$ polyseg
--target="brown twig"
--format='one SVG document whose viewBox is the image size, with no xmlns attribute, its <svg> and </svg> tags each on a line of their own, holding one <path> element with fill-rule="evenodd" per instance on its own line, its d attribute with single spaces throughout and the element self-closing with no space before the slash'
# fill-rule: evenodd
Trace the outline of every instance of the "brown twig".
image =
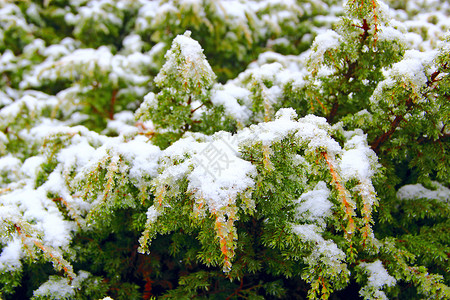
<svg viewBox="0 0 450 300">
<path fill-rule="evenodd" d="M 240 292 L 241 290 L 242 292 L 243 286 L 243 276 L 240 280 L 240 284 L 238 288 L 230 295 L 225 299 L 228 300 L 229 300 L 233 298 L 233 296 L 238 296 Z"/>
<path fill-rule="evenodd" d="M 348 220 L 347 228 L 344 230 L 347 239 L 350 240 L 352 235 L 355 230 L 355 223 L 352 216 L 353 214 L 353 208 L 348 199 L 347 200 L 347 195 L 346 190 L 344 186 L 341 182 L 341 179 L 330 159 L 327 152 L 323 152 L 321 153 L 328 165 L 330 173 L 333 179 L 333 182 L 339 194 L 340 199 L 345 210 L 345 216 Z"/>
<path fill-rule="evenodd" d="M 379 153 L 379 149 L 382 144 L 392 135 L 403 119 L 403 115 L 397 115 L 395 119 L 393 120 L 391 124 L 390 129 L 377 138 L 371 143 L 371 147 L 374 152 Z"/>
<path fill-rule="evenodd" d="M 327 122 L 331 124 L 333 122 L 334 118 L 337 114 L 339 106 L 339 103 L 337 97 L 333 103 L 330 113 L 327 118 Z"/>
<path fill-rule="evenodd" d="M 390 138 L 400 124 L 403 119 L 404 121 L 404 115 L 396 115 L 395 119 L 392 121 L 389 130 L 385 132 L 374 140 L 371 144 L 371 146 L 372 150 L 378 154 L 381 146 L 383 144 Z M 413 105 L 413 102 L 411 98 L 409 98 L 406 103 L 407 109 L 408 112 L 412 107 Z"/>
<path fill-rule="evenodd" d="M 110 103 L 109 111 L 108 114 L 108 118 L 111 120 L 115 119 L 114 118 L 114 114 L 115 110 L 114 107 L 117 99 L 118 89 L 114 89 L 112 92 Z"/>
</svg>

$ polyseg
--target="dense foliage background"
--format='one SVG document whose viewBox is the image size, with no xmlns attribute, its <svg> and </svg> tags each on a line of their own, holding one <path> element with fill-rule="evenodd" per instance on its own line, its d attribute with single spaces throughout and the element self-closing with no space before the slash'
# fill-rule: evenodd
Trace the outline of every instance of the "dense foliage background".
<svg viewBox="0 0 450 300">
<path fill-rule="evenodd" d="M 159 298 L 266 299 L 450 299 L 450 210 L 449 144 L 450 90 L 450 5 L 447 1 L 307 0 L 159 0 L 82 0 L 0 1 L 0 299 L 144 299 Z"/>
</svg>

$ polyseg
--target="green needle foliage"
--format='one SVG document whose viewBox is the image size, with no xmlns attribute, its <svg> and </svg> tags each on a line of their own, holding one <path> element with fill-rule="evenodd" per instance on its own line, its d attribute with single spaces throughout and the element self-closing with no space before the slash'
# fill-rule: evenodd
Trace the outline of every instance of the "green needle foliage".
<svg viewBox="0 0 450 300">
<path fill-rule="evenodd" d="M 442 1 L 409 1 L 347 0 L 342 7 L 340 1 L 142 0 L 68 0 L 34 1 L 0 1 L 0 299 L 380 299 L 450 299 L 450 205 L 449 153 L 450 67 L 449 3 Z"/>
</svg>

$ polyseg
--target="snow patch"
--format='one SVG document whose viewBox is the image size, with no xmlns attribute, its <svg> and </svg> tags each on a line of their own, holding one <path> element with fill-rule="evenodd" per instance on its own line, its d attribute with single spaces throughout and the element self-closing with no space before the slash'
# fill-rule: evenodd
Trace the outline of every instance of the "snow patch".
<svg viewBox="0 0 450 300">
<path fill-rule="evenodd" d="M 433 182 L 435 189 L 431 190 L 426 188 L 420 183 L 416 184 L 412 184 L 406 185 L 402 187 L 397 191 L 397 195 L 398 199 L 402 200 L 425 199 L 434 199 L 439 200 L 445 202 L 450 202 L 450 189 L 437 182 Z"/>
<path fill-rule="evenodd" d="M 319 181 L 313 190 L 307 192 L 302 194 L 298 200 L 299 205 L 297 209 L 299 216 L 306 216 L 306 219 L 312 221 L 318 221 L 331 215 L 333 204 L 327 199 L 330 195 L 330 191 L 327 187 L 326 183 L 322 181 Z"/>
<path fill-rule="evenodd" d="M 22 258 L 23 254 L 22 248 L 22 244 L 20 239 L 16 237 L 8 243 L 3 249 L 0 255 L 0 271 L 4 272 L 5 271 L 11 271 L 21 269 L 22 265 L 20 259 Z"/>
<path fill-rule="evenodd" d="M 371 263 L 360 263 L 359 265 L 367 270 L 369 274 L 368 281 L 368 285 L 379 289 L 385 286 L 394 286 L 396 283 L 396 279 L 390 275 L 389 274 L 384 267 L 381 261 L 377 260 Z"/>
</svg>

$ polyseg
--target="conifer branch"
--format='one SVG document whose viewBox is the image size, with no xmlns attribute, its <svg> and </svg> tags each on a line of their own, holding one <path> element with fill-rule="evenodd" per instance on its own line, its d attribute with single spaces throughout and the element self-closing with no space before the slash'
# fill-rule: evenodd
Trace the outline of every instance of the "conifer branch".
<svg viewBox="0 0 450 300">
<path fill-rule="evenodd" d="M 60 197 L 56 198 L 51 199 L 55 202 L 59 202 L 61 203 L 66 207 L 69 212 L 70 216 L 74 219 L 78 226 L 81 228 L 81 224 L 80 222 L 81 218 L 80 217 L 76 211 L 64 198 Z"/>
<path fill-rule="evenodd" d="M 341 179 L 334 166 L 327 152 L 322 152 L 321 154 L 327 163 L 330 173 L 332 177 L 332 182 L 335 186 L 338 192 L 341 203 L 344 210 L 344 220 L 347 220 L 347 225 L 345 228 L 345 236 L 348 241 L 350 241 L 352 236 L 355 232 L 356 227 L 355 226 L 355 222 L 353 218 L 354 212 L 354 208 L 349 201 L 348 196 L 348 192 L 345 187 L 341 182 Z"/>
<path fill-rule="evenodd" d="M 385 132 L 381 135 L 374 139 L 371 145 L 372 150 L 378 154 L 380 150 L 380 148 L 393 134 L 400 125 L 400 124 L 404 119 L 404 115 L 396 115 L 393 121 L 391 122 L 389 130 Z M 413 102 L 411 98 L 409 98 L 406 102 L 406 112 L 407 112 L 413 108 Z"/>
<path fill-rule="evenodd" d="M 31 257 L 31 251 L 27 246 L 30 241 L 39 249 L 43 252 L 46 257 L 56 265 L 58 269 L 62 269 L 67 276 L 71 282 L 76 276 L 70 263 L 66 261 L 58 251 L 49 246 L 44 246 L 42 242 L 35 238 L 23 228 L 23 227 L 16 223 L 14 223 L 14 227 L 16 231 L 20 237 L 23 245 L 26 249 L 30 251 L 29 254 Z"/>
<path fill-rule="evenodd" d="M 6 231 L 0 234 L 1 297 L 16 298 L 26 294 L 38 299 L 112 298 L 253 298 L 258 296 L 330 300 L 336 291 L 344 289 L 365 299 L 405 298 L 450 299 L 447 246 L 448 155 L 449 39 L 442 30 L 446 28 L 443 7 L 423 4 L 419 13 L 410 5 L 395 7 L 396 13 L 378 0 L 347 0 L 337 22 L 318 29 L 310 24 L 329 22 L 336 1 L 276 1 L 259 1 L 257 6 L 239 0 L 228 8 L 226 0 L 156 1 L 95 1 L 72 1 L 65 7 L 50 1 L 13 1 L 0 6 L 0 185 L 0 222 Z M 68 253 L 77 269 L 76 275 L 66 257 Z M 27 284 L 31 276 L 41 287 Z M 373 212 L 381 201 L 380 214 Z"/>
<path fill-rule="evenodd" d="M 339 105 L 338 99 L 336 98 L 333 103 L 332 107 L 330 111 L 330 113 L 327 118 L 327 120 L 330 124 L 334 122 L 333 121 L 337 113 L 338 113 Z"/>
<path fill-rule="evenodd" d="M 118 89 L 113 89 L 111 96 L 111 97 L 108 114 L 108 118 L 111 120 L 115 119 L 114 118 L 115 108 L 116 101 L 117 99 L 117 95 L 119 91 Z"/>
</svg>

